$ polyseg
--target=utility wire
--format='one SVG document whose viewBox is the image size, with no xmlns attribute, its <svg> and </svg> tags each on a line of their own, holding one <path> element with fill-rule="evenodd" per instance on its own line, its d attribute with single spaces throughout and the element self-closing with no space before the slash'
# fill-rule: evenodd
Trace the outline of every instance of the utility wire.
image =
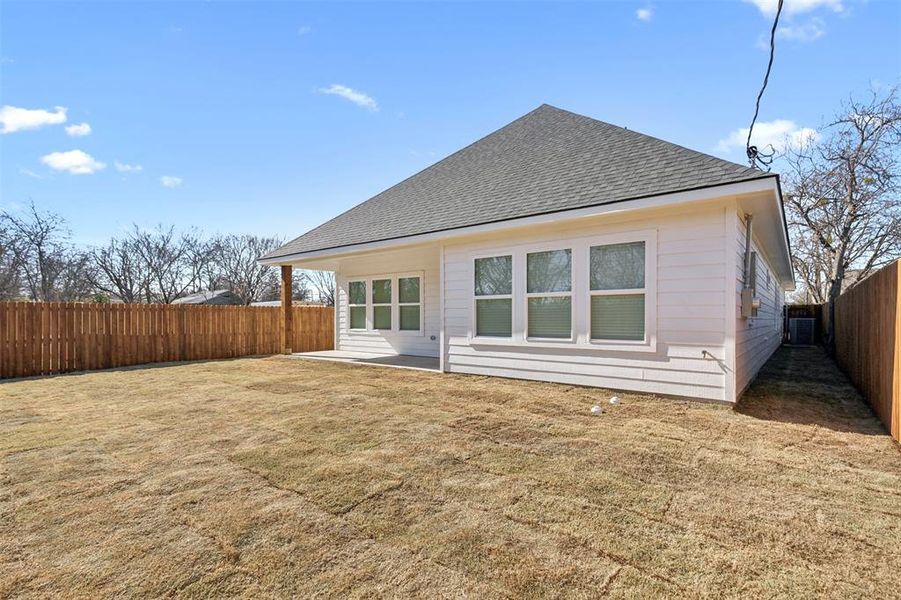
<svg viewBox="0 0 901 600">
<path fill-rule="evenodd" d="M 762 170 L 769 171 L 775 153 L 771 147 L 770 152 L 762 152 L 755 146 L 751 146 L 751 138 L 754 126 L 758 117 L 761 99 L 767 86 L 774 59 L 775 51 L 775 37 L 779 20 L 783 5 L 783 0 L 779 0 L 778 3 L 775 17 L 771 31 L 770 42 L 770 51 L 768 64 L 762 86 L 756 100 L 755 111 L 749 130 L 746 146 L 747 157 L 752 168 L 758 168 Z"/>
</svg>

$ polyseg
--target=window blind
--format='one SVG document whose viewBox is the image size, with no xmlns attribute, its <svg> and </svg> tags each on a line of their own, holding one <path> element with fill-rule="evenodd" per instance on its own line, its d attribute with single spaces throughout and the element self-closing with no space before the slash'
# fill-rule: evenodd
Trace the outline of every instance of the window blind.
<svg viewBox="0 0 901 600">
<path fill-rule="evenodd" d="M 571 272 L 572 258 L 570 249 L 531 253 L 527 254 L 527 334 L 529 338 L 545 338 L 566 339 L 572 337 L 572 320 L 571 299 L 572 281 Z"/>
<path fill-rule="evenodd" d="M 631 294 L 627 295 L 608 295 L 592 296 L 591 301 L 591 339 L 624 340 L 643 340 L 645 333 L 644 327 L 645 317 L 645 299 L 644 294 Z"/>
<path fill-rule="evenodd" d="M 494 337 L 512 337 L 512 299 L 505 299 L 481 299 L 476 301 L 476 332 L 477 336 Z"/>
<path fill-rule="evenodd" d="M 528 299 L 528 333 L 530 337 L 545 338 L 570 338 L 572 318 L 571 305 L 571 297 L 537 297 Z"/>
<path fill-rule="evenodd" d="M 645 241 L 591 246 L 589 259 L 591 304 L 590 309 L 591 340 L 626 340 L 639 341 L 645 339 Z"/>
</svg>

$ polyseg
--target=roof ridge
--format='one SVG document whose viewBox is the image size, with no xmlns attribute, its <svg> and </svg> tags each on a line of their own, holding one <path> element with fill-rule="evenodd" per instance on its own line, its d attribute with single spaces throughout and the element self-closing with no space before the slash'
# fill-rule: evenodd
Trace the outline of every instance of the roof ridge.
<svg viewBox="0 0 901 600">
<path fill-rule="evenodd" d="M 423 233 L 621 201 L 667 193 L 697 189 L 774 176 L 634 130 L 543 103 L 536 108 L 382 190 L 261 258 L 267 259 L 385 239 L 395 239 Z"/>
<path fill-rule="evenodd" d="M 751 167 L 743 165 L 673 142 L 636 130 L 625 127 L 592 117 L 561 108 L 545 103 L 538 108 L 547 107 L 560 112 L 577 118 L 594 122 L 626 132 L 629 134 L 639 136 L 665 145 L 670 146 L 698 155 L 721 162 L 728 166 L 740 168 L 746 171 L 756 171 Z"/>
</svg>

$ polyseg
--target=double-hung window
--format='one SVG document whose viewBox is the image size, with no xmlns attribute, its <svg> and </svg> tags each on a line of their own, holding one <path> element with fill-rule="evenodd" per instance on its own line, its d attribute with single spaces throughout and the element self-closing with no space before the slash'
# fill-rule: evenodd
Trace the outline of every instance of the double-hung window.
<svg viewBox="0 0 901 600">
<path fill-rule="evenodd" d="M 526 254 L 527 337 L 533 339 L 572 339 L 572 249 L 563 249 L 530 253 Z"/>
<path fill-rule="evenodd" d="M 512 255 L 476 258 L 474 264 L 475 324 L 476 335 L 480 337 L 497 337 L 510 338 L 512 334 L 512 292 L 513 266 Z"/>
<path fill-rule="evenodd" d="M 418 274 L 400 274 L 370 277 L 348 281 L 347 288 L 349 330 L 355 332 L 364 331 L 397 332 L 421 334 L 423 330 L 423 301 L 422 276 Z"/>
<path fill-rule="evenodd" d="M 367 312 L 366 281 L 349 281 L 348 286 L 349 322 L 349 329 L 354 330 L 365 330 L 367 327 Z"/>
<path fill-rule="evenodd" d="M 384 279 L 372 279 L 373 330 L 392 330 L 392 279 L 388 278 Z"/>
<path fill-rule="evenodd" d="M 608 351 L 657 352 L 657 281 L 657 232 L 652 230 L 621 232 L 513 245 L 470 256 L 474 266 L 474 292 L 471 329 L 475 344 L 532 347 L 572 347 L 601 352 Z"/>
<path fill-rule="evenodd" d="M 590 318 L 590 337 L 592 341 L 643 341 L 646 335 L 645 316 L 646 287 L 645 260 L 646 245 L 644 241 L 593 246 L 589 248 Z"/>
<path fill-rule="evenodd" d="M 421 328 L 421 286 L 419 277 L 398 277 L 398 283 L 399 329 L 402 331 L 419 331 Z"/>
</svg>

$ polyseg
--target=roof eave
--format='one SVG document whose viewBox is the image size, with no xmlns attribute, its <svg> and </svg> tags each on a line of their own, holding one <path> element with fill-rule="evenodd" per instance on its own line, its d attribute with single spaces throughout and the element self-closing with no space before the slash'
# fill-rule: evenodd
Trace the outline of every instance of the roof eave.
<svg viewBox="0 0 901 600">
<path fill-rule="evenodd" d="M 778 177 L 774 174 L 762 173 L 758 176 L 740 181 L 630 198 L 574 209 L 559 211 L 550 211 L 538 214 L 406 236 L 338 246 L 258 259 L 258 264 L 272 266 L 297 264 L 311 261 L 391 248 L 434 242 L 456 237 L 569 219 L 672 205 L 768 191 L 776 192 L 781 207 L 781 195 L 778 191 Z"/>
</svg>

